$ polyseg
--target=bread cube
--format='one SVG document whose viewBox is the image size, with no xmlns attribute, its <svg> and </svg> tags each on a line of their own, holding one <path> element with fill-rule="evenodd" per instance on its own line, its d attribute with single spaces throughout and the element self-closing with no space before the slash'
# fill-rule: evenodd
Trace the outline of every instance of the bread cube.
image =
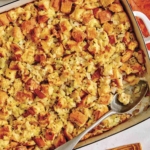
<svg viewBox="0 0 150 150">
<path fill-rule="evenodd" d="M 8 26 L 10 22 L 8 18 L 6 13 L 2 13 L 4 14 L 0 14 L 0 25 L 4 26 Z"/>
<path fill-rule="evenodd" d="M 66 13 L 70 13 L 72 8 L 72 4 L 74 4 L 69 0 L 62 0 L 61 3 L 61 12 Z"/>
<path fill-rule="evenodd" d="M 85 124 L 88 118 L 87 116 L 82 113 L 78 111 L 73 111 L 70 115 L 69 117 L 70 121 L 76 124 L 81 127 L 82 126 Z"/>
<path fill-rule="evenodd" d="M 100 0 L 101 4 L 105 7 L 106 7 L 114 2 L 116 0 Z"/>
</svg>

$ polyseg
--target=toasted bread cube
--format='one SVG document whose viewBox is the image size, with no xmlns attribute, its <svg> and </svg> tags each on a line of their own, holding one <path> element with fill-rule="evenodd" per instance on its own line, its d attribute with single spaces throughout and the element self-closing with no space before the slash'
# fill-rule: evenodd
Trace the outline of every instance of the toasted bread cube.
<svg viewBox="0 0 150 150">
<path fill-rule="evenodd" d="M 62 19 L 60 22 L 60 26 L 61 32 L 69 31 L 73 28 L 72 27 L 70 23 L 67 19 Z"/>
<path fill-rule="evenodd" d="M 40 38 L 43 39 L 47 39 L 50 32 L 50 29 L 45 27 L 45 29 L 44 27 L 40 34 Z"/>
<path fill-rule="evenodd" d="M 137 41 L 131 41 L 128 45 L 128 49 L 133 50 L 135 50 L 136 47 L 138 47 L 138 45 Z"/>
<path fill-rule="evenodd" d="M 100 79 L 101 73 L 101 69 L 98 68 L 92 75 L 92 77 L 91 77 L 93 81 L 98 81 Z"/>
<path fill-rule="evenodd" d="M 29 107 L 25 112 L 23 115 L 24 117 L 28 117 L 29 115 L 34 116 L 36 113 L 36 109 L 33 107 Z"/>
<path fill-rule="evenodd" d="M 62 57 L 64 53 L 64 49 L 62 44 L 58 45 L 60 46 L 55 47 L 55 51 L 56 57 Z"/>
<path fill-rule="evenodd" d="M 15 96 L 15 98 L 17 101 L 22 103 L 26 101 L 27 100 L 33 100 L 33 94 L 30 92 L 26 91 L 22 92 L 24 91 L 18 91 Z"/>
<path fill-rule="evenodd" d="M 103 28 L 105 32 L 106 31 L 109 36 L 113 31 L 113 24 L 111 24 L 107 22 L 103 24 Z"/>
<path fill-rule="evenodd" d="M 64 135 L 60 134 L 55 140 L 54 143 L 55 147 L 58 147 L 65 143 L 66 143 L 66 139 L 65 139 Z"/>
<path fill-rule="evenodd" d="M 6 59 L 6 58 L 8 55 L 8 50 L 6 48 L 2 47 L 0 47 L 0 57 L 2 57 Z M 1 67 L 0 66 L 0 68 L 1 68 Z"/>
<path fill-rule="evenodd" d="M 8 126 L 4 125 L 6 126 L 0 127 L 0 139 L 3 139 L 5 135 L 6 136 L 10 136 L 11 132 L 9 126 Z"/>
<path fill-rule="evenodd" d="M 35 26 L 36 25 L 36 21 L 34 17 L 33 19 L 32 19 L 25 21 L 21 24 L 21 28 L 23 32 L 24 35 L 25 33 L 25 35 L 29 33 Z"/>
<path fill-rule="evenodd" d="M 59 98 L 57 102 L 56 106 L 60 108 L 67 108 L 67 100 L 64 98 Z"/>
<path fill-rule="evenodd" d="M 77 42 L 81 42 L 85 39 L 86 35 L 82 30 L 78 29 L 74 29 L 72 32 L 72 36 L 75 41 Z"/>
<path fill-rule="evenodd" d="M 71 13 L 70 17 L 75 20 L 78 21 L 82 21 L 82 16 L 85 11 L 86 10 L 81 8 L 77 6 L 76 6 L 74 11 L 72 12 L 74 13 Z"/>
<path fill-rule="evenodd" d="M 96 19 L 99 19 L 99 14 L 102 10 L 102 9 L 98 7 L 93 9 L 93 14 Z"/>
<path fill-rule="evenodd" d="M 106 7 L 114 2 L 116 0 L 100 0 L 101 4 L 105 7 Z"/>
<path fill-rule="evenodd" d="M 117 3 L 114 3 L 110 5 L 109 10 L 111 10 L 113 12 L 119 12 L 123 11 L 123 6 L 122 8 L 121 4 Z"/>
<path fill-rule="evenodd" d="M 125 74 L 129 74 L 132 73 L 132 69 L 130 65 L 126 63 L 125 63 L 119 68 L 123 71 L 127 73 Z"/>
<path fill-rule="evenodd" d="M 30 10 L 26 10 L 25 12 L 21 14 L 21 19 L 25 21 L 25 20 L 29 20 L 31 17 L 31 11 Z"/>
<path fill-rule="evenodd" d="M 119 70 L 116 66 L 113 70 L 113 77 L 115 82 L 118 87 L 122 87 L 123 86 L 122 79 L 122 74 L 120 70 L 120 68 Z"/>
<path fill-rule="evenodd" d="M 92 15 L 91 11 L 84 13 L 83 16 L 83 22 L 82 20 L 83 24 L 87 24 L 92 21 L 93 17 L 93 13 Z"/>
<path fill-rule="evenodd" d="M 131 57 L 133 53 L 133 51 L 129 50 L 127 50 L 124 55 L 123 55 L 121 60 L 123 61 L 121 62 L 125 62 L 128 61 Z"/>
<path fill-rule="evenodd" d="M 0 69 L 2 69 L 6 67 L 6 63 L 7 59 L 5 58 L 0 58 Z M 1 52 L 0 54 L 1 56 Z"/>
<path fill-rule="evenodd" d="M 71 1 L 67 0 L 62 0 L 61 5 L 61 12 L 66 13 L 70 13 L 72 8 L 72 4 L 73 4 Z"/>
<path fill-rule="evenodd" d="M 131 39 L 130 36 L 130 32 L 126 32 L 124 38 L 123 39 L 123 43 L 124 41 L 127 45 L 129 43 Z"/>
<path fill-rule="evenodd" d="M 33 49 L 26 49 L 22 56 L 21 57 L 23 61 L 29 63 L 30 64 L 34 63 L 34 58 L 35 50 Z"/>
<path fill-rule="evenodd" d="M 44 40 L 41 41 L 41 46 L 43 50 L 47 53 L 49 51 L 50 47 L 46 41 Z"/>
<path fill-rule="evenodd" d="M 38 146 L 39 147 L 41 148 L 45 146 L 46 143 L 45 142 L 43 138 L 41 137 L 35 137 L 34 140 L 35 142 Z"/>
<path fill-rule="evenodd" d="M 116 35 L 110 35 L 109 38 L 109 43 L 113 45 L 114 44 L 118 41 L 117 40 Z"/>
<path fill-rule="evenodd" d="M 99 94 L 104 93 L 106 94 L 111 92 L 110 85 L 108 84 L 102 84 L 100 88 L 98 90 Z"/>
<path fill-rule="evenodd" d="M 129 22 L 129 19 L 126 13 L 124 12 L 120 12 L 118 13 L 119 17 L 120 21 L 119 19 L 120 23 L 124 23 Z"/>
<path fill-rule="evenodd" d="M 8 26 L 10 22 L 8 18 L 6 13 L 2 13 L 4 14 L 0 14 L 0 25 Z"/>
<path fill-rule="evenodd" d="M 140 51 L 134 53 L 134 55 L 139 63 L 141 64 L 145 63 L 144 54 L 142 50 L 138 50 Z"/>
<path fill-rule="evenodd" d="M 105 105 L 109 105 L 109 104 L 111 101 L 113 97 L 113 95 L 109 93 L 107 93 L 102 95 L 101 95 L 98 100 L 99 103 Z M 106 111 L 101 112 L 101 114 L 102 116 L 105 112 L 106 114 L 107 109 Z"/>
<path fill-rule="evenodd" d="M 111 20 L 111 16 L 112 16 L 111 12 L 107 10 L 103 10 L 105 11 L 101 11 L 99 14 L 99 17 L 102 24 L 107 22 Z"/>
<path fill-rule="evenodd" d="M 71 113 L 69 117 L 71 122 L 72 122 L 76 124 L 81 127 L 82 126 L 85 124 L 88 119 L 88 117 L 82 113 L 78 111 L 75 111 Z"/>
<path fill-rule="evenodd" d="M 132 68 L 132 73 L 136 73 L 141 74 L 145 71 L 145 68 L 140 65 L 139 63 L 135 63 L 131 68 Z"/>
<path fill-rule="evenodd" d="M 64 132 L 65 137 L 69 140 L 70 140 L 74 137 L 70 134 L 73 132 L 74 127 L 72 123 L 71 122 L 67 122 L 67 126 L 66 124 Z"/>
<path fill-rule="evenodd" d="M 116 79 L 121 77 L 122 75 L 120 71 L 116 66 L 113 70 L 113 78 Z"/>
<path fill-rule="evenodd" d="M 14 10 L 10 10 L 10 12 L 9 10 L 7 14 L 10 21 L 11 22 L 15 22 L 17 20 L 18 16 L 17 12 Z"/>
<path fill-rule="evenodd" d="M 3 91 L 0 91 L 0 107 L 3 107 L 8 97 L 7 93 Z"/>
<path fill-rule="evenodd" d="M 99 1 L 94 0 L 90 1 L 90 0 L 87 2 L 86 3 L 84 6 L 85 9 L 91 10 L 96 8 L 100 6 L 100 5 Z"/>
<path fill-rule="evenodd" d="M 20 27 L 14 27 L 12 33 L 13 37 L 19 40 L 23 39 L 24 37 L 21 31 Z"/>
<path fill-rule="evenodd" d="M 5 72 L 5 76 L 11 80 L 12 81 L 14 81 L 16 76 L 17 71 L 16 70 L 12 70 L 8 68 L 7 68 Z"/>
<path fill-rule="evenodd" d="M 53 87 L 46 84 L 42 84 L 41 87 L 41 91 L 43 94 L 49 96 L 47 95 L 52 95 L 53 91 Z M 47 69 L 48 69 L 48 68 L 47 67 Z"/>
<path fill-rule="evenodd" d="M 58 11 L 60 8 L 61 0 L 51 0 L 51 6 L 56 10 L 54 11 Z"/>
<path fill-rule="evenodd" d="M 48 0 L 43 0 L 39 2 L 38 5 L 39 8 L 44 10 L 48 10 L 50 5 L 50 1 Z"/>
<path fill-rule="evenodd" d="M 46 23 L 48 20 L 49 19 L 47 15 L 40 15 L 37 17 L 39 25 L 41 23 Z"/>
<path fill-rule="evenodd" d="M 47 129 L 45 135 L 45 139 L 48 140 L 54 140 L 56 134 L 49 129 Z"/>
<path fill-rule="evenodd" d="M 30 31 L 31 38 L 33 42 L 38 42 L 40 37 L 41 32 L 41 28 L 39 27 L 37 27 L 33 29 Z"/>
<path fill-rule="evenodd" d="M 96 38 L 98 34 L 96 30 L 96 28 L 92 27 L 88 27 L 87 30 L 87 37 L 88 39 L 92 39 Z"/>
<path fill-rule="evenodd" d="M 130 24 L 130 23 L 129 19 L 126 13 L 124 12 L 117 12 L 119 13 L 114 13 L 111 19 L 111 22 L 112 20 L 114 24 L 117 25 L 122 24 L 120 23 L 124 24 L 126 23 L 127 25 L 127 23 Z"/>
</svg>

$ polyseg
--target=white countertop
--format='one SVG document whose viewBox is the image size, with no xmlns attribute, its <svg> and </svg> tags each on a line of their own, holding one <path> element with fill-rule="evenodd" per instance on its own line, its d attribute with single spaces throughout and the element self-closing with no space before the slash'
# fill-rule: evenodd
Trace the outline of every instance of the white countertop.
<svg viewBox="0 0 150 150">
<path fill-rule="evenodd" d="M 110 148 L 113 148 L 119 146 L 135 143 L 141 143 L 143 150 L 150 150 L 150 118 L 130 128 L 119 133 L 102 140 L 97 142 L 84 147 L 77 149 L 80 150 L 106 150 Z"/>
</svg>

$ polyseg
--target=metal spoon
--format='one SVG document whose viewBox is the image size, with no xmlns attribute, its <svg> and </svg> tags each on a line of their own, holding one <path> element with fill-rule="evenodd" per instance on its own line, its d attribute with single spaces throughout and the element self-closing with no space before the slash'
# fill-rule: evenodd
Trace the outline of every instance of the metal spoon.
<svg viewBox="0 0 150 150">
<path fill-rule="evenodd" d="M 85 130 L 82 132 L 77 136 L 71 140 L 67 142 L 61 146 L 55 149 L 56 150 L 72 150 L 76 145 L 82 138 L 82 137 L 98 125 L 106 118 L 109 116 L 113 115 L 114 114 L 120 114 L 129 112 L 132 109 L 136 107 L 134 106 L 137 106 L 145 95 L 147 93 L 148 89 L 148 83 L 146 81 L 140 80 L 138 84 L 132 87 L 128 88 L 127 87 L 127 92 L 131 94 L 132 100 L 132 102 L 126 105 L 124 105 L 117 100 L 118 95 L 115 95 L 110 105 L 110 111 L 108 112 L 104 115 L 98 120 L 93 124 Z M 137 93 L 132 94 L 134 93 L 132 93 L 135 88 L 139 88 L 139 92 Z"/>
</svg>

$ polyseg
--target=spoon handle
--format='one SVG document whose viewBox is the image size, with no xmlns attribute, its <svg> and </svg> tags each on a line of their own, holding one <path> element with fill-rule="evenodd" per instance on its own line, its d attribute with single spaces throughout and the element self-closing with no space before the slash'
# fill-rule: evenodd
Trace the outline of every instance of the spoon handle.
<svg viewBox="0 0 150 150">
<path fill-rule="evenodd" d="M 82 132 L 77 136 L 71 140 L 59 147 L 54 150 L 72 150 L 76 145 L 82 138 L 82 137 L 98 125 L 106 118 L 111 115 L 116 114 L 116 112 L 112 110 L 111 110 L 104 115 L 98 120 L 93 124 L 87 128 L 87 129 Z"/>
</svg>

